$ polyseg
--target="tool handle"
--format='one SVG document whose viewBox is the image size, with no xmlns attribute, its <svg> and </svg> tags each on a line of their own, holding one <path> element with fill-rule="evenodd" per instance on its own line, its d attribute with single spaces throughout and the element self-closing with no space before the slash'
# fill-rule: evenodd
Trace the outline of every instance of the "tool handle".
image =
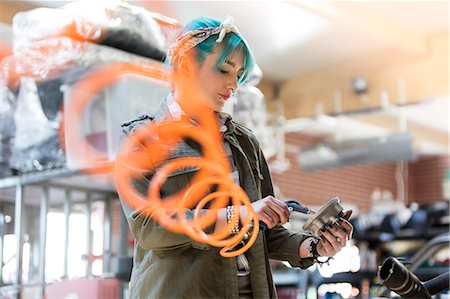
<svg viewBox="0 0 450 299">
<path fill-rule="evenodd" d="M 301 212 L 299 213 L 309 214 L 313 213 L 313 211 L 306 207 L 300 204 L 298 201 L 294 200 L 287 200 L 289 201 L 285 201 L 285 203 L 288 207 L 290 211 Z M 262 221 L 259 221 L 259 226 L 260 230 L 264 231 L 268 229 L 267 224 Z"/>
</svg>

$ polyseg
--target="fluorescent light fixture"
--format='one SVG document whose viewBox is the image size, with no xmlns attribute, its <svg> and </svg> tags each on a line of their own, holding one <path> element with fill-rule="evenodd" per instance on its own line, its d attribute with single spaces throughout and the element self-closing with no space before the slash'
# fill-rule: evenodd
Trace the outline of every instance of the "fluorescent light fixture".
<svg viewBox="0 0 450 299">
<path fill-rule="evenodd" d="M 359 164 L 366 164 L 381 163 L 405 160 L 416 160 L 416 155 L 412 147 L 412 136 L 408 133 L 397 133 L 392 135 L 373 138 L 359 139 L 333 143 L 323 144 L 301 149 L 299 155 L 299 163 L 304 171 L 314 171 Z"/>
</svg>

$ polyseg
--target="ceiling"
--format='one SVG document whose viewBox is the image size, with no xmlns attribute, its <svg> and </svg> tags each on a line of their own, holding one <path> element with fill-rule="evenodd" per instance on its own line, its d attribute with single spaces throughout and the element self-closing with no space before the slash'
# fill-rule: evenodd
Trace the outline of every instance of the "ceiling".
<svg viewBox="0 0 450 299">
<path fill-rule="evenodd" d="M 407 51 L 420 51 L 426 44 L 426 35 L 448 30 L 448 1 L 325 1 L 298 0 L 294 1 L 162 1 L 136 2 L 151 10 L 160 11 L 184 23 L 196 17 L 203 15 L 224 19 L 227 14 L 235 17 L 235 23 L 248 41 L 263 72 L 265 78 L 272 81 L 289 79 L 296 75 L 322 68 L 353 58 L 392 47 Z"/>
<path fill-rule="evenodd" d="M 393 47 L 405 51 L 421 51 L 426 45 L 426 36 L 448 30 L 449 22 L 448 15 L 449 1 L 315 1 L 309 0 L 277 1 L 127 1 L 133 5 L 142 6 L 151 11 L 158 12 L 175 19 L 184 24 L 199 16 L 208 16 L 223 20 L 228 15 L 234 17 L 235 23 L 252 48 L 257 61 L 264 74 L 264 78 L 270 81 L 285 80 L 297 75 L 319 69 L 374 52 Z M 48 1 L 32 0 L 36 5 L 58 7 L 68 3 L 68 1 Z"/>
</svg>

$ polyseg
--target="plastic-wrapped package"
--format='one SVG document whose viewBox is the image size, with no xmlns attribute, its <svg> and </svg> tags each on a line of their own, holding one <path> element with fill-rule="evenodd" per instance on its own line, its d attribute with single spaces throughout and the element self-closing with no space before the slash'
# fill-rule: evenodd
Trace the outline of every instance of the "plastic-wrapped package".
<svg viewBox="0 0 450 299">
<path fill-rule="evenodd" d="M 74 14 L 69 10 L 49 8 L 37 8 L 31 10 L 20 12 L 15 15 L 12 22 L 13 40 L 13 51 L 16 52 L 33 45 L 37 42 L 46 39 L 57 37 L 67 36 L 69 31 L 73 30 L 69 37 L 80 40 L 96 40 L 101 34 L 101 29 L 81 19 L 77 22 Z"/>
<path fill-rule="evenodd" d="M 107 30 L 116 29 L 124 29 L 134 33 L 149 44 L 161 50 L 165 50 L 168 46 L 160 27 L 154 19 L 150 12 L 141 7 L 134 6 L 124 2 L 114 6 L 105 6 L 105 10 L 108 22 Z"/>
<path fill-rule="evenodd" d="M 19 173 L 28 173 L 53 168 L 58 168 L 66 166 L 65 155 L 59 142 L 60 111 L 68 96 L 66 90 L 81 80 L 88 74 L 99 67 L 112 63 L 133 62 L 139 65 L 145 65 L 152 61 L 148 59 L 109 47 L 85 42 L 80 42 L 63 37 L 38 41 L 28 47 L 17 50 L 13 56 L 7 58 L 1 62 L 3 76 L 9 88 L 5 88 L 9 93 L 17 97 L 17 101 L 14 105 L 15 139 L 9 166 Z M 153 102 L 147 109 L 151 109 L 154 103 L 152 99 L 135 98 L 131 106 Z M 110 105 L 126 105 L 127 97 L 122 100 L 117 99 L 108 93 L 108 100 L 114 99 L 118 103 Z M 152 94 L 150 85 L 144 83 L 141 92 L 147 96 Z M 89 124 L 95 128 L 89 133 L 105 132 L 105 127 L 100 128 L 93 123 Z M 94 122 L 104 116 L 96 114 L 89 121 Z M 123 114 L 119 116 L 124 117 L 123 122 L 132 116 Z"/>
<path fill-rule="evenodd" d="M 56 75 L 61 71 L 69 67 L 80 59 L 88 46 L 88 43 L 79 42 L 65 37 L 61 38 L 51 38 L 44 40 L 37 41 L 27 47 L 16 49 L 13 55 L 6 58 L 1 61 L 2 73 L 4 79 L 9 87 L 16 86 L 21 76 L 31 77 L 40 80 Z"/>
<path fill-rule="evenodd" d="M 17 104 L 14 113 L 15 130 L 14 147 L 10 163 L 10 167 L 20 173 L 24 173 L 48 169 L 65 167 L 65 155 L 59 143 L 59 121 L 56 117 L 54 121 L 49 121 L 43 112 L 38 94 L 35 80 L 31 78 L 22 77 L 19 92 L 17 98 Z"/>
<path fill-rule="evenodd" d="M 39 41 L 30 46 L 16 51 L 13 56 L 7 57 L 1 62 L 2 76 L 10 92 L 17 93 L 20 83 L 20 77 L 26 77 L 33 78 L 36 82 L 39 98 L 43 107 L 44 112 L 48 119 L 53 120 L 62 103 L 63 92 L 59 88 L 65 84 L 72 84 L 78 81 L 86 74 L 96 67 L 115 62 L 133 61 L 140 62 L 144 62 L 143 58 L 103 46 L 84 42 L 80 42 L 64 37 L 62 38 L 53 38 Z"/>
<path fill-rule="evenodd" d="M 48 120 L 42 110 L 37 91 L 36 82 L 31 78 L 23 77 L 21 80 L 21 86 L 17 98 L 17 104 L 14 113 L 14 118 L 16 130 L 15 143 L 15 148 L 21 150 L 29 147 L 51 136 L 55 125 L 53 125 Z"/>
<path fill-rule="evenodd" d="M 94 44 L 87 42 L 81 42 L 65 37 L 56 37 L 38 41 L 27 47 L 16 50 L 13 56 L 3 59 L 1 63 L 2 75 L 9 88 L 16 86 L 19 78 L 23 76 L 34 78 L 38 82 L 63 76 L 61 75 L 74 67 L 90 69 L 110 63 L 119 62 L 133 62 L 145 64 L 149 62 L 145 58 L 105 46 Z M 65 75 L 64 83 L 72 83 L 80 79 L 78 74 L 72 74 L 73 76 L 69 75 Z"/>
<path fill-rule="evenodd" d="M 60 144 L 59 136 L 61 127 L 61 111 L 63 104 L 70 100 L 70 89 L 88 74 L 97 68 L 113 63 L 129 62 L 144 66 L 150 62 L 149 57 L 160 61 L 164 59 L 168 33 L 176 28 L 176 23 L 172 19 L 165 20 L 142 8 L 123 3 L 112 6 L 107 6 L 91 1 L 81 1 L 58 8 L 39 8 L 19 13 L 13 18 L 13 55 L 0 61 L 2 80 L 2 107 L 0 125 L 0 175 L 13 169 L 20 173 L 26 173 L 55 168 L 67 167 L 70 161 L 70 153 L 61 149 L 69 144 Z M 94 113 L 88 108 L 89 120 L 80 120 L 84 126 L 91 126 L 87 133 L 92 135 L 85 138 L 96 138 L 100 136 L 102 146 L 104 132 L 112 129 L 108 126 L 114 125 L 123 118 L 130 118 L 127 113 L 140 106 L 147 107 L 150 112 L 156 101 L 155 97 L 162 99 L 161 93 L 166 92 L 166 87 L 159 83 L 137 82 L 126 80 L 120 83 L 122 89 L 137 85 L 145 95 L 145 99 L 129 92 L 124 98 L 119 89 L 109 87 L 94 97 L 98 100 L 97 107 L 104 107 Z M 162 30 L 159 24 L 169 24 L 169 29 Z M 105 121 L 108 116 L 108 123 L 98 127 L 98 122 Z M 108 140 L 107 148 L 115 140 Z M 86 166 L 77 163 L 76 167 Z M 120 113 L 108 115 L 115 111 Z M 131 96 L 134 100 L 129 102 Z M 4 105 L 7 100 L 8 106 Z"/>
<path fill-rule="evenodd" d="M 27 47 L 40 40 L 63 36 L 80 41 L 88 41 L 109 46 L 132 53 L 161 61 L 165 56 L 164 51 L 167 47 L 167 41 L 158 24 L 149 12 L 142 8 L 123 3 L 113 6 L 105 6 L 98 2 L 86 1 L 70 3 L 59 9 L 45 8 L 38 8 L 16 14 L 13 20 L 13 38 L 14 52 Z"/>
</svg>

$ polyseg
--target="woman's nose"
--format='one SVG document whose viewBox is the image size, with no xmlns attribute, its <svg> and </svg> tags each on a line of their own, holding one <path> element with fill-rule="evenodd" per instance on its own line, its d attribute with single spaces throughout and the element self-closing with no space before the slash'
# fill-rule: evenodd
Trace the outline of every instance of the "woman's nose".
<svg viewBox="0 0 450 299">
<path fill-rule="evenodd" d="M 237 89 L 238 85 L 237 81 L 237 77 L 236 79 L 232 79 L 228 82 L 227 87 L 228 90 L 232 93 L 234 93 Z"/>
</svg>

